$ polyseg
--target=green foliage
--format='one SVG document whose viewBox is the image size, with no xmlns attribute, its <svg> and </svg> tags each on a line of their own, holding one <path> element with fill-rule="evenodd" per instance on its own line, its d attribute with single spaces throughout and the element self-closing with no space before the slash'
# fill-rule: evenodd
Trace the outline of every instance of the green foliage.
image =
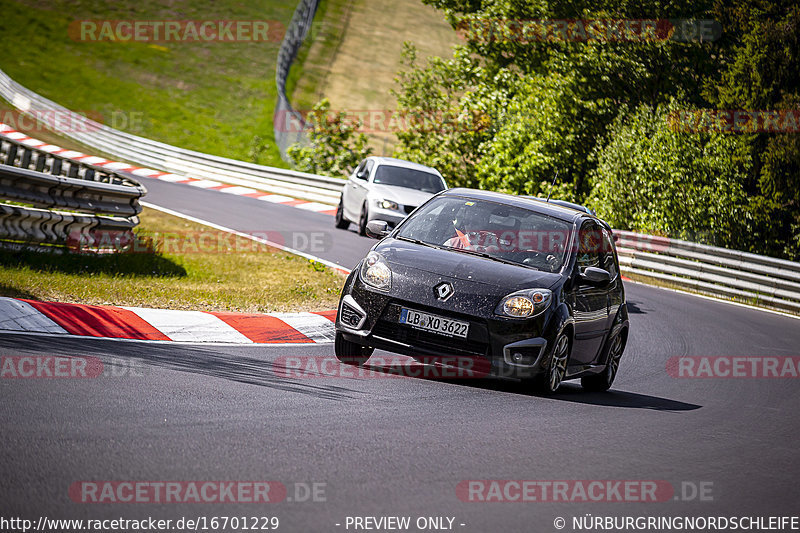
<svg viewBox="0 0 800 533">
<path fill-rule="evenodd" d="M 368 140 L 365 134 L 358 132 L 362 123 L 349 121 L 346 113 L 340 112 L 333 115 L 330 111 L 330 103 L 326 97 L 314 106 L 305 119 L 310 126 L 308 133 L 310 145 L 304 146 L 298 143 L 289 147 L 288 154 L 294 163 L 294 167 L 301 171 L 339 177 L 350 174 L 365 157 L 371 155 L 372 149 L 367 145 Z"/>
<path fill-rule="evenodd" d="M 728 52 L 722 56 L 724 66 L 717 75 L 706 80 L 704 94 L 709 101 L 719 109 L 780 110 L 800 110 L 800 74 L 797 67 L 800 62 L 800 7 L 787 3 L 770 1 L 760 2 L 740 0 L 715 6 L 715 15 L 729 31 Z M 766 133 L 750 136 L 748 149 L 757 164 L 746 183 L 752 202 L 752 216 L 761 221 L 754 230 L 761 244 L 753 249 L 760 251 L 780 255 L 796 260 L 800 259 L 800 142 L 799 131 L 792 133 Z"/>
<path fill-rule="evenodd" d="M 397 103 L 401 110 L 461 118 L 460 127 L 434 131 L 414 127 L 400 134 L 395 155 L 437 167 L 451 184 L 523 194 L 545 195 L 552 177 L 559 172 L 552 196 L 592 204 L 616 227 L 663 234 L 796 259 L 800 258 L 800 138 L 797 133 L 679 133 L 668 128 L 669 111 L 700 109 L 768 111 L 800 108 L 800 7 L 779 0 L 677 1 L 646 0 L 633 3 L 611 0 L 597 2 L 486 0 L 423 0 L 444 11 L 454 28 L 464 36 L 465 45 L 455 49 L 452 59 L 431 58 L 423 65 L 417 64 L 413 48 L 407 46 L 405 69 L 398 77 Z M 688 42 L 662 32 L 657 37 L 624 42 L 604 38 L 582 43 L 556 37 L 522 40 L 519 33 L 487 32 L 482 24 L 551 19 L 715 19 L 723 31 L 717 40 Z"/>
<path fill-rule="evenodd" d="M 678 238 L 718 245 L 734 243 L 750 249 L 749 232 L 752 222 L 747 216 L 747 196 L 742 185 L 753 166 L 743 137 L 716 133 L 696 134 L 679 132 L 669 127 L 668 113 L 687 107 L 675 101 L 655 108 L 643 104 L 631 114 L 621 113 L 608 130 L 609 141 L 596 154 L 597 166 L 593 173 L 593 194 L 589 204 L 614 227 L 632 227 L 648 233 L 663 234 Z"/>
</svg>

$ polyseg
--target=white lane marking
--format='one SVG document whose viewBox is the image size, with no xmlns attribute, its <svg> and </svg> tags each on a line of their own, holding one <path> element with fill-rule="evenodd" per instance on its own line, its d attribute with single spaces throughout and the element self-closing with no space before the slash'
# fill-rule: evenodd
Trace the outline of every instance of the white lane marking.
<svg viewBox="0 0 800 533">
<path fill-rule="evenodd" d="M 14 129 L 10 126 L 4 123 L 0 123 L 0 132 L 14 131 L 12 130 Z"/>
<path fill-rule="evenodd" d="M 175 174 L 165 174 L 160 176 L 157 178 L 159 179 L 172 182 L 184 181 L 192 178 Z"/>
<path fill-rule="evenodd" d="M 217 187 L 223 185 L 222 183 L 217 181 L 211 180 L 202 179 L 190 182 L 189 185 L 196 187 L 203 188 L 208 188 Z M 188 178 L 183 178 L 186 179 Z"/>
<path fill-rule="evenodd" d="M 335 207 L 330 205 L 323 204 L 318 202 L 307 202 L 309 203 L 299 204 L 293 206 L 301 209 L 318 212 L 319 211 L 325 211 L 335 209 Z"/>
<path fill-rule="evenodd" d="M 82 157 L 81 160 L 82 163 L 93 164 L 104 163 L 108 161 L 107 159 L 101 157 L 95 156 L 90 156 L 86 157 Z M 77 157 L 75 156 L 66 156 L 69 157 Z M 66 154 L 61 154 L 64 155 Z"/>
<path fill-rule="evenodd" d="M 222 320 L 211 314 L 198 311 L 187 311 L 158 309 L 134 307 L 122 307 L 126 309 L 132 311 L 172 340 L 179 341 L 210 342 L 225 342 L 247 344 L 252 344 L 251 340 Z"/>
<path fill-rule="evenodd" d="M 73 338 L 88 342 L 93 342 L 97 341 L 104 342 L 119 342 L 148 343 L 146 344 L 158 343 L 175 345 L 202 346 L 208 346 L 209 342 L 189 341 L 157 340 L 153 339 L 135 339 L 104 337 L 98 337 L 68 334 L 64 333 L 51 333 L 27 331 L 10 331 L 4 333 L 16 335 L 41 336 L 64 338 Z M 242 349 L 255 347 L 263 349 L 265 345 L 264 343 L 254 343 L 246 345 L 235 342 L 215 342 L 214 347 L 235 346 Z M 268 343 L 269 348 L 282 347 L 286 347 L 295 348 L 309 345 L 309 343 Z"/>
<path fill-rule="evenodd" d="M 143 176 L 147 177 L 151 176 L 155 174 L 159 174 L 161 172 L 156 170 L 147 168 L 139 168 L 132 171 L 130 172 L 133 174 L 139 176 Z"/>
<path fill-rule="evenodd" d="M 43 146 L 41 146 L 38 148 L 44 152 L 56 152 L 62 149 L 61 148 L 61 147 L 54 144 L 46 144 Z"/>
<path fill-rule="evenodd" d="M 66 334 L 67 332 L 60 326 L 26 302 L 6 297 L 0 297 L 0 329 L 4 330 L 49 333 Z"/>
<path fill-rule="evenodd" d="M 207 221 L 147 202 L 140 202 L 140 205 L 158 210 L 168 214 L 182 218 L 220 230 L 234 234 L 291 253 L 322 264 L 349 275 L 350 270 L 338 264 L 298 250 L 258 237 Z"/>
<path fill-rule="evenodd" d="M 268 201 L 274 203 L 281 203 L 295 200 L 296 199 L 286 196 L 274 194 L 270 195 L 267 195 L 259 197 L 260 200 Z"/>
<path fill-rule="evenodd" d="M 68 150 L 58 154 L 62 157 L 71 158 L 81 158 L 85 156 L 86 155 L 80 152 L 69 150 Z M 84 162 L 88 162 L 86 161 L 81 161 Z"/>
<path fill-rule="evenodd" d="M 257 193 L 258 191 L 254 189 L 246 187 L 240 186 L 231 186 L 220 189 L 219 188 L 220 192 L 229 193 L 227 194 L 243 195 Z"/>
<path fill-rule="evenodd" d="M 129 164 L 121 162 L 111 162 L 103 165 L 106 168 L 113 170 L 119 170 L 123 169 L 132 168 L 133 167 Z"/>
<path fill-rule="evenodd" d="M 27 138 L 29 139 L 22 140 L 21 143 L 32 147 L 38 147 L 39 145 L 46 144 L 46 143 L 37 139 L 31 138 Z"/>
<path fill-rule="evenodd" d="M 15 131 L 11 131 L 4 134 L 9 138 L 15 140 L 26 139 L 29 137 L 23 133 Z"/>
<path fill-rule="evenodd" d="M 311 313 L 270 313 L 270 315 L 281 320 L 315 342 L 332 342 L 335 336 L 334 323 L 330 320 L 322 316 Z"/>
</svg>

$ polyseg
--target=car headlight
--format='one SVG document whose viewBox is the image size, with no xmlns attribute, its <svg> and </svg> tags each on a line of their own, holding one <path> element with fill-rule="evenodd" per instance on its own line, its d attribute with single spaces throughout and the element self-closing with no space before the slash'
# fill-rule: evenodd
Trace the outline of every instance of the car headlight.
<svg viewBox="0 0 800 533">
<path fill-rule="evenodd" d="M 398 204 L 392 201 L 384 199 L 378 199 L 376 204 L 380 207 L 384 209 L 397 210 L 399 209 Z"/>
<path fill-rule="evenodd" d="M 362 264 L 360 275 L 363 281 L 372 287 L 383 290 L 388 290 L 391 286 L 391 279 L 392 275 L 391 270 L 382 256 L 376 252 L 369 252 Z"/>
<path fill-rule="evenodd" d="M 547 289 L 529 289 L 512 293 L 503 298 L 495 310 L 495 314 L 515 318 L 529 318 L 537 315 L 544 311 L 549 306 L 552 299 L 552 292 Z"/>
</svg>

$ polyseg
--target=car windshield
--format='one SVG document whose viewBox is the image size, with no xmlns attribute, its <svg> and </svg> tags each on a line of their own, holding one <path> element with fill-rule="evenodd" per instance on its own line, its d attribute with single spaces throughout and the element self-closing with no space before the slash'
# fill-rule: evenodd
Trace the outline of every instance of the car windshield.
<svg viewBox="0 0 800 533">
<path fill-rule="evenodd" d="M 401 227 L 395 237 L 410 240 L 416 240 L 428 245 L 481 255 L 491 259 L 523 265 L 547 272 L 559 272 L 564 265 L 572 232 L 572 224 L 528 209 L 490 201 L 451 196 L 434 199 L 416 211 Z"/>
<path fill-rule="evenodd" d="M 376 171 L 373 183 L 396 186 L 432 193 L 437 193 L 445 189 L 442 178 L 435 174 L 408 168 L 389 165 L 380 165 Z"/>
</svg>

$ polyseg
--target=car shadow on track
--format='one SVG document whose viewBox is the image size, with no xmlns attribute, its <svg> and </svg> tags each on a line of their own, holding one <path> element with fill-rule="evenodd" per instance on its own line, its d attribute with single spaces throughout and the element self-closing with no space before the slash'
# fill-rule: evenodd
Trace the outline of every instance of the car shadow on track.
<svg viewBox="0 0 800 533">
<path fill-rule="evenodd" d="M 327 383 L 322 380 L 292 379 L 270 361 L 241 355 L 232 355 L 222 352 L 220 347 L 190 345 L 155 341 L 122 342 L 111 339 L 9 334 L 0 336 L 0 351 L 4 355 L 36 355 L 40 356 L 97 357 L 103 364 L 103 370 L 112 375 L 108 379 L 122 379 L 132 376 L 143 379 L 158 368 L 186 372 L 289 392 L 304 394 L 327 400 L 346 400 L 360 397 L 364 394 L 358 390 Z"/>
<path fill-rule="evenodd" d="M 546 396 L 535 393 L 530 384 L 518 380 L 489 377 L 460 378 L 442 377 L 442 372 L 426 370 L 432 366 L 415 363 L 408 365 L 372 365 L 368 363 L 363 367 L 377 373 L 393 374 L 398 376 L 433 381 L 474 388 L 508 393 L 531 397 L 610 407 L 642 409 L 677 412 L 699 410 L 702 406 L 661 397 L 612 389 L 605 392 L 587 392 L 575 382 L 565 382 L 554 395 Z"/>
</svg>

